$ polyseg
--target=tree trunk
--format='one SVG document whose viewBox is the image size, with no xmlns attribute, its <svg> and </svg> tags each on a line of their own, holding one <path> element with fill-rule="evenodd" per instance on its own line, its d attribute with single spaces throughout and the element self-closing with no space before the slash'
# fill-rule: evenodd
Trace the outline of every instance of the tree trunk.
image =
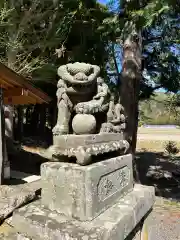
<svg viewBox="0 0 180 240">
<path fill-rule="evenodd" d="M 24 116 L 23 111 L 23 106 L 18 106 L 17 109 L 18 120 L 17 123 L 17 130 L 18 134 L 17 139 L 18 141 L 22 142 L 23 134 L 23 116 L 24 118 L 23 114 Z"/>
<path fill-rule="evenodd" d="M 39 125 L 40 135 L 45 137 L 46 123 L 46 106 L 47 105 L 43 104 L 41 105 L 40 106 L 40 121 Z"/>
<path fill-rule="evenodd" d="M 41 105 L 37 104 L 36 105 L 35 104 L 32 112 L 31 115 L 31 120 L 30 129 L 33 134 L 37 136 L 39 133 L 39 124 L 40 110 L 40 106 Z"/>
<path fill-rule="evenodd" d="M 3 165 L 4 171 L 4 178 L 8 179 L 9 177 L 10 179 L 10 163 L 8 159 L 8 155 L 9 151 L 13 151 L 13 119 L 14 109 L 11 104 L 11 98 L 9 98 L 9 104 L 11 105 L 4 106 L 5 120 L 4 119 L 5 129 L 5 133 L 1 133 L 5 135 L 3 140 L 4 142 L 4 157 L 3 162 L 4 160 L 4 167 Z M 17 51 L 15 46 L 13 49 L 12 45 L 11 47 L 7 49 L 7 64 L 9 68 L 14 69 L 14 66 L 16 62 L 16 57 Z M 7 30 L 8 32 L 9 39 L 7 40 L 11 43 L 14 43 L 17 35 L 16 30 L 15 28 L 14 30 L 14 26 L 9 26 Z M 15 2 L 14 0 L 10 0 L 8 3 L 10 8 L 14 9 Z M 6 140 L 5 138 L 6 135 Z"/>
<path fill-rule="evenodd" d="M 0 185 L 2 185 L 4 180 L 4 175 L 5 165 L 7 158 L 5 160 L 5 149 L 6 151 L 5 146 L 5 137 L 4 120 L 4 116 L 3 99 L 3 92 L 1 88 L 0 89 Z"/>
<path fill-rule="evenodd" d="M 31 106 L 27 106 L 25 116 L 25 121 L 26 125 L 29 125 L 31 120 L 31 109 L 32 107 Z"/>
<path fill-rule="evenodd" d="M 138 121 L 138 104 L 139 88 L 141 76 L 141 50 L 142 48 L 141 37 L 140 33 L 133 33 L 125 40 L 123 48 L 123 58 L 121 86 L 121 102 L 124 108 L 125 114 L 127 118 L 127 124 L 124 135 L 125 139 L 129 141 L 130 145 L 130 151 L 133 155 L 134 158 L 135 153 L 137 137 Z M 135 178 L 138 182 L 138 174 L 135 165 Z"/>
</svg>

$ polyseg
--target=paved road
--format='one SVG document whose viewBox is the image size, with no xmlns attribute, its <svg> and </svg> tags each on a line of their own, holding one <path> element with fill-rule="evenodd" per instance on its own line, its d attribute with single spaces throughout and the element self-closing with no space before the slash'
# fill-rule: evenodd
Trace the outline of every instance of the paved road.
<svg viewBox="0 0 180 240">
<path fill-rule="evenodd" d="M 169 141 L 180 141 L 180 135 L 176 135 L 160 134 L 145 134 L 141 133 L 139 134 L 138 135 L 138 139 L 141 140 L 154 140 Z"/>
</svg>

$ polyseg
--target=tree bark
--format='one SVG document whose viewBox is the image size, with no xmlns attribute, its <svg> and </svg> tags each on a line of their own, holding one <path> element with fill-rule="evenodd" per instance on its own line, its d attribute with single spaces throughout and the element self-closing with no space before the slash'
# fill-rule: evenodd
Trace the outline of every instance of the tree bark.
<svg viewBox="0 0 180 240">
<path fill-rule="evenodd" d="M 24 118 L 23 110 L 23 106 L 19 106 L 17 107 L 17 111 L 18 115 L 17 113 L 18 116 L 17 129 L 18 134 L 17 139 L 18 141 L 22 142 L 23 134 L 23 116 Z"/>
<path fill-rule="evenodd" d="M 135 33 L 130 34 L 128 38 L 125 40 L 123 48 L 123 61 L 122 70 L 121 87 L 120 92 L 121 90 L 121 102 L 124 108 L 125 114 L 127 118 L 127 123 L 126 128 L 124 133 L 124 137 L 130 144 L 130 151 L 133 155 L 133 159 L 135 155 L 137 137 L 138 121 L 138 106 L 139 92 L 139 88 L 141 76 L 141 52 L 142 47 L 141 34 L 133 32 Z M 138 172 L 135 165 L 135 178 L 137 182 L 139 179 Z"/>
<path fill-rule="evenodd" d="M 45 137 L 46 123 L 46 106 L 47 105 L 43 104 L 41 105 L 40 106 L 40 118 L 39 125 L 40 135 Z"/>
<path fill-rule="evenodd" d="M 39 131 L 39 126 L 40 110 L 40 106 L 41 105 L 38 104 L 34 105 L 33 111 L 31 113 L 31 118 L 30 131 L 34 133 L 32 134 L 38 135 Z M 32 131 L 35 130 L 34 132 Z"/>
<path fill-rule="evenodd" d="M 4 116 L 3 99 L 3 92 L 1 88 L 0 89 L 0 185 L 2 185 L 4 180 L 4 174 L 5 158 L 5 143 L 4 145 L 5 141 L 5 137 L 4 120 Z"/>
</svg>

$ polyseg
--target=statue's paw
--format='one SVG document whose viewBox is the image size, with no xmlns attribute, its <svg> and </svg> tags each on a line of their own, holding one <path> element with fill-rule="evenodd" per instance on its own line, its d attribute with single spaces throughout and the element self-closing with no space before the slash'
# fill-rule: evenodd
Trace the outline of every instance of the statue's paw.
<svg viewBox="0 0 180 240">
<path fill-rule="evenodd" d="M 75 108 L 76 113 L 84 114 L 88 114 L 89 113 L 89 109 L 88 104 L 82 103 L 78 103 Z"/>
<path fill-rule="evenodd" d="M 95 108 L 94 106 L 93 113 L 97 113 L 101 111 L 100 110 L 99 106 L 96 106 Z"/>
<path fill-rule="evenodd" d="M 83 108 L 84 104 L 85 103 L 79 103 L 76 105 L 76 109 Z"/>
<path fill-rule="evenodd" d="M 100 111 L 100 107 L 98 103 L 94 101 L 89 101 L 91 102 L 78 103 L 75 108 L 76 113 L 85 114 L 91 114 L 96 113 Z"/>
<path fill-rule="evenodd" d="M 94 96 L 93 99 L 95 100 L 99 100 L 99 96 Z"/>
<path fill-rule="evenodd" d="M 103 123 L 101 127 L 101 128 L 100 132 L 104 133 L 102 132 L 107 133 L 113 132 L 112 129 L 112 124 L 108 123 Z"/>
<path fill-rule="evenodd" d="M 84 108 L 80 107 L 76 107 L 78 108 L 75 108 L 76 113 L 79 114 L 83 114 L 84 112 Z"/>
<path fill-rule="evenodd" d="M 75 108 L 76 113 L 83 113 L 84 107 L 83 108 L 83 103 L 78 103 Z"/>
<path fill-rule="evenodd" d="M 119 126 L 114 126 L 113 129 L 114 132 L 117 133 L 121 133 L 122 131 L 121 127 Z"/>
</svg>

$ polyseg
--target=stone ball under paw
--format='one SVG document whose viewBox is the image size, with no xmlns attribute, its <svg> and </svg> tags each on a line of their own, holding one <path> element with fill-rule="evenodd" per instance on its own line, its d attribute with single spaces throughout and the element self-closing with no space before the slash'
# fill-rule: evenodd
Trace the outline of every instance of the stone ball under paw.
<svg viewBox="0 0 180 240">
<path fill-rule="evenodd" d="M 72 126 L 74 133 L 78 135 L 83 134 L 90 134 L 95 133 L 96 127 L 96 120 L 94 116 L 89 114 L 79 114 L 75 115 L 75 116 L 72 121 Z"/>
</svg>

